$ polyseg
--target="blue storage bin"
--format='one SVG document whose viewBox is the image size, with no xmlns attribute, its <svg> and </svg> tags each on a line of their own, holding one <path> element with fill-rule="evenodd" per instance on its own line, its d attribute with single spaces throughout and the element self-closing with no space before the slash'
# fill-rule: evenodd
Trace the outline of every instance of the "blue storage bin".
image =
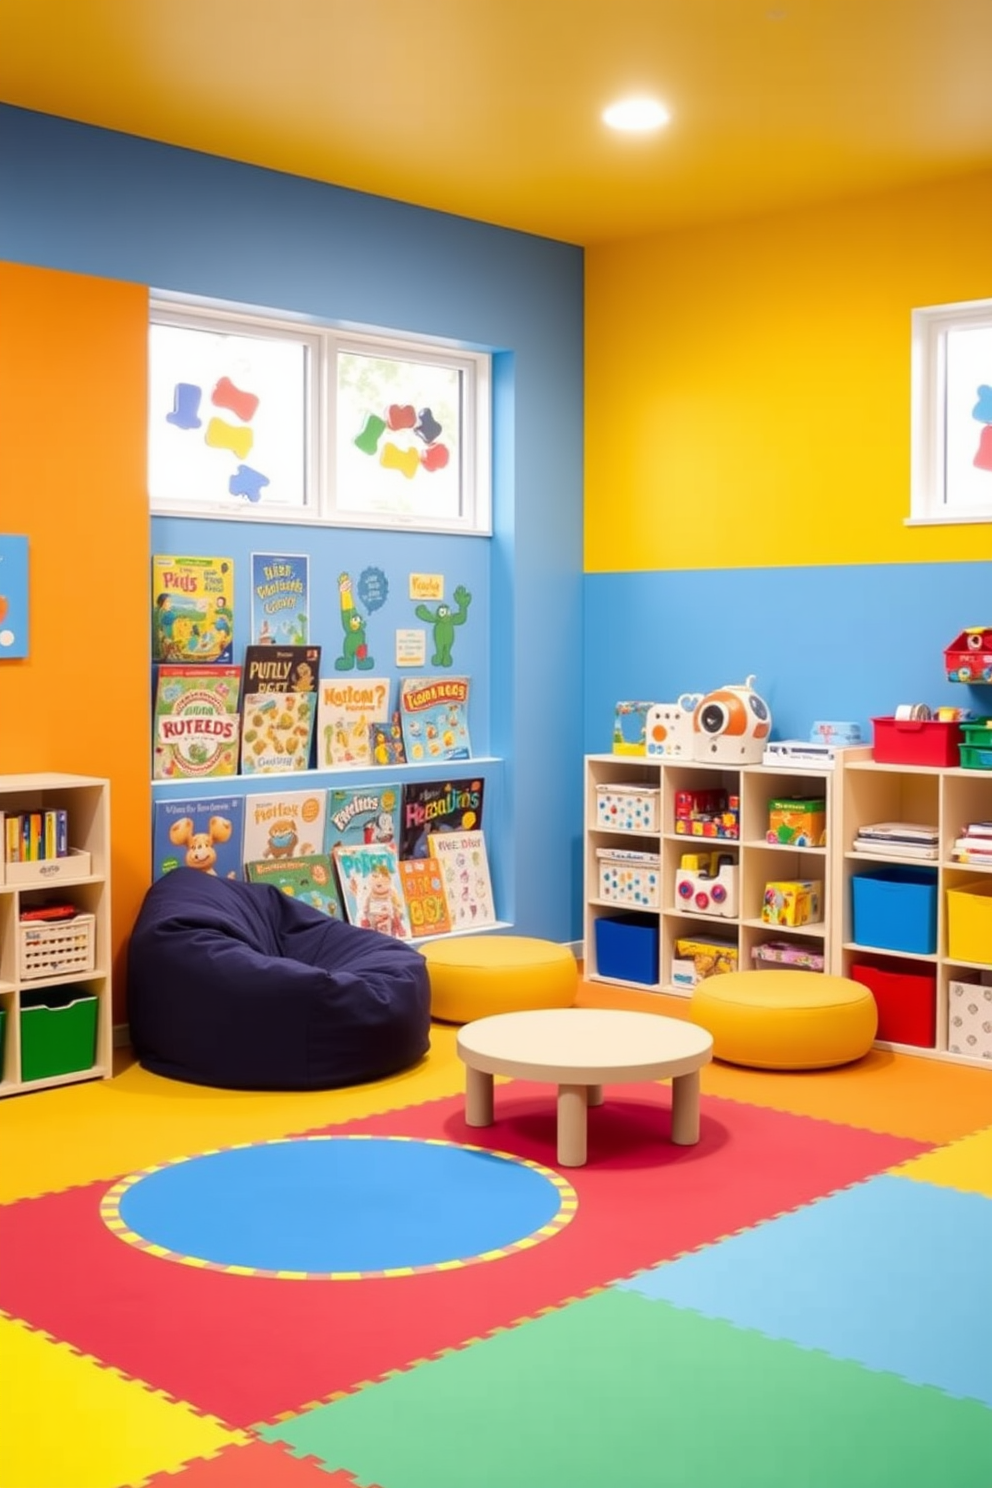
<svg viewBox="0 0 992 1488">
<path fill-rule="evenodd" d="M 852 899 L 853 940 L 861 945 L 918 954 L 934 954 L 937 949 L 937 875 L 934 869 L 893 866 L 851 877 Z"/>
<path fill-rule="evenodd" d="M 632 914 L 607 918 L 598 918 L 595 922 L 596 962 L 598 974 L 619 980 L 648 985 L 657 985 L 659 966 L 659 935 L 657 922 L 649 917 Z"/>
</svg>

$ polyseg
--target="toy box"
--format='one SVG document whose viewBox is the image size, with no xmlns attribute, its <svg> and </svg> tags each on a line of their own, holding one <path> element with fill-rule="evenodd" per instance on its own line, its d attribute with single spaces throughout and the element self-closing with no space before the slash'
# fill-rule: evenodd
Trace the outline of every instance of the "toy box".
<svg viewBox="0 0 992 1488">
<path fill-rule="evenodd" d="M 936 978 L 933 972 L 922 971 L 910 963 L 903 967 L 895 961 L 885 967 L 859 962 L 852 963 L 849 976 L 871 990 L 878 1010 L 877 1038 L 882 1041 L 926 1048 L 936 1047 Z"/>
<path fill-rule="evenodd" d="M 659 791 L 633 785 L 612 784 L 596 787 L 596 825 L 598 829 L 639 832 L 657 832 L 659 825 Z"/>
<path fill-rule="evenodd" d="M 740 808 L 738 796 L 728 794 L 725 789 L 679 789 L 675 794 L 675 833 L 697 837 L 738 839 L 740 830 Z"/>
<path fill-rule="evenodd" d="M 948 958 L 953 961 L 992 965 L 992 878 L 963 882 L 947 890 L 947 924 Z"/>
<path fill-rule="evenodd" d="M 961 725 L 964 741 L 959 748 L 961 768 L 988 770 L 992 769 L 992 718 L 979 718 L 964 722 Z"/>
<path fill-rule="evenodd" d="M 763 923 L 793 926 L 818 922 L 822 919 L 822 881 L 804 880 L 789 881 L 772 881 L 765 884 L 761 916 Z"/>
<path fill-rule="evenodd" d="M 738 905 L 738 867 L 731 854 L 713 852 L 694 854 L 683 854 L 675 879 L 675 903 L 677 908 L 687 913 L 736 918 Z"/>
<path fill-rule="evenodd" d="M 898 719 L 894 717 L 872 718 L 874 737 L 873 758 L 878 763 L 915 764 L 951 768 L 959 763 L 959 747 L 962 741 L 961 725 L 955 721 L 909 719 Z"/>
<path fill-rule="evenodd" d="M 810 798 L 786 797 L 769 800 L 769 818 L 766 838 L 769 843 L 802 847 L 826 845 L 826 803 L 824 798 Z"/>
<path fill-rule="evenodd" d="M 801 945 L 795 945 L 786 941 L 767 941 L 753 947 L 751 953 L 756 969 L 766 970 L 773 969 L 804 970 L 815 972 L 823 972 L 825 968 L 825 957 L 823 953 Z"/>
<path fill-rule="evenodd" d="M 851 879 L 853 939 L 861 945 L 918 954 L 934 954 L 937 948 L 937 875 L 934 869 L 897 866 L 893 865 L 869 873 L 853 875 Z"/>
<path fill-rule="evenodd" d="M 976 982 L 951 980 L 948 985 L 948 1034 L 947 1045 L 949 1052 L 992 1061 L 992 974 L 982 974 L 987 980 Z"/>
<path fill-rule="evenodd" d="M 992 626 L 968 628 L 960 633 L 944 651 L 945 669 L 948 681 L 971 683 L 992 681 Z"/>
<path fill-rule="evenodd" d="M 599 861 L 599 898 L 604 901 L 642 909 L 657 909 L 660 905 L 660 854 L 601 848 L 596 850 Z"/>
<path fill-rule="evenodd" d="M 675 957 L 672 963 L 672 984 L 677 987 L 690 988 L 710 976 L 738 971 L 738 950 L 736 942 L 703 936 L 699 937 L 678 937 L 675 943 Z"/>
<path fill-rule="evenodd" d="M 643 916 L 629 914 L 613 917 L 596 919 L 594 927 L 597 971 L 599 975 L 614 978 L 621 981 L 652 985 L 658 983 L 659 955 L 659 940 L 657 923 Z"/>
<path fill-rule="evenodd" d="M 23 994 L 21 1001 L 20 1025 L 21 1039 L 21 1079 L 26 1082 L 90 1069 L 95 1062 L 98 1019 L 98 999 L 81 988 L 54 988 Z"/>
<path fill-rule="evenodd" d="M 612 748 L 613 754 L 626 755 L 646 755 L 646 728 L 647 716 L 652 706 L 652 702 L 642 701 L 621 701 L 616 704 Z"/>
</svg>

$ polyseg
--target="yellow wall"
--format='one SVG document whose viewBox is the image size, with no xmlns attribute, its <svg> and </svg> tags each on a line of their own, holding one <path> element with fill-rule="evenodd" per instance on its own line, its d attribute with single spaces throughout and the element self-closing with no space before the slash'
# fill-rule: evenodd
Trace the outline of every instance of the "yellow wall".
<svg viewBox="0 0 992 1488">
<path fill-rule="evenodd" d="M 0 531 L 29 536 L 29 657 L 0 662 L 0 774 L 55 770 L 111 779 L 115 1019 L 123 1018 L 123 947 L 150 877 L 150 766 L 148 577 L 150 544 L 145 445 L 146 426 L 147 290 L 138 286 L 0 263 Z"/>
<path fill-rule="evenodd" d="M 590 572 L 959 560 L 992 557 L 990 526 L 907 528 L 902 523 L 909 510 L 910 312 L 914 306 L 988 297 L 992 292 L 992 172 L 861 201 L 589 248 L 586 258 L 586 570 Z"/>
</svg>

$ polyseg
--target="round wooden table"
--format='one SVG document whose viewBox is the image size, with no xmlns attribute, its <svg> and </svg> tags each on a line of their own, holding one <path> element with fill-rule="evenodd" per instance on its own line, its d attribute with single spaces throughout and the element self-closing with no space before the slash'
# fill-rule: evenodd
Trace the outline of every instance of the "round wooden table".
<svg viewBox="0 0 992 1488">
<path fill-rule="evenodd" d="M 671 1140 L 678 1145 L 692 1145 L 699 1140 L 699 1070 L 712 1058 L 712 1037 L 694 1024 L 649 1013 L 577 1008 L 512 1012 L 488 1017 L 466 1024 L 457 1035 L 457 1052 L 466 1066 L 466 1123 L 474 1128 L 491 1125 L 494 1118 L 494 1074 L 558 1084 L 557 1156 L 562 1166 L 582 1166 L 587 1157 L 587 1107 L 602 1104 L 604 1084 L 672 1079 Z"/>
</svg>

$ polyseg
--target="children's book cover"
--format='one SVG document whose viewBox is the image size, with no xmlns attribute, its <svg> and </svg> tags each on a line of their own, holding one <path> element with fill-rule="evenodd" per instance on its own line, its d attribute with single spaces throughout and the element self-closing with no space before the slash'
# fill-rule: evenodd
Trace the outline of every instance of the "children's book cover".
<svg viewBox="0 0 992 1488">
<path fill-rule="evenodd" d="M 325 836 L 325 850 L 331 851 L 337 845 L 396 843 L 399 823 L 400 789 L 398 781 L 351 788 L 347 787 L 331 788 L 327 794 L 327 816 Z"/>
<path fill-rule="evenodd" d="M 335 678 L 320 678 L 318 693 L 317 752 L 317 768 L 327 768 L 349 764 L 367 765 L 374 763 L 369 729 L 376 724 L 385 725 L 389 719 L 390 679 L 385 677 L 346 680 Z"/>
<path fill-rule="evenodd" d="M 250 794 L 245 799 L 244 830 L 244 861 L 275 861 L 320 854 L 324 849 L 327 797 L 327 790 L 308 790 Z"/>
<path fill-rule="evenodd" d="M 409 782 L 403 785 L 398 846 L 401 859 L 426 858 L 429 854 L 428 837 L 431 832 L 470 831 L 483 827 L 484 780 L 466 777 L 426 782 Z"/>
<path fill-rule="evenodd" d="M 245 649 L 243 688 L 246 695 L 268 692 L 296 692 L 317 694 L 321 648 L 317 646 L 279 646 L 263 644 L 250 644 Z"/>
<path fill-rule="evenodd" d="M 244 775 L 298 772 L 308 769 L 315 714 L 315 694 L 303 692 L 262 692 L 244 695 L 242 717 L 241 770 Z"/>
<path fill-rule="evenodd" d="M 309 635 L 309 560 L 308 555 L 251 553 L 251 644 L 290 646 L 306 645 Z"/>
<path fill-rule="evenodd" d="M 18 535 L 0 535 L 0 659 L 28 657 L 28 621 L 29 615 L 28 592 L 29 562 L 27 537 Z"/>
<path fill-rule="evenodd" d="M 233 659 L 234 561 L 226 557 L 154 555 L 152 561 L 152 661 L 188 663 L 230 663 Z"/>
<path fill-rule="evenodd" d="M 240 720 L 238 702 L 241 668 L 236 665 L 189 666 L 161 664 L 156 669 L 153 753 L 153 779 L 234 775 L 238 769 Z"/>
<path fill-rule="evenodd" d="M 431 833 L 428 839 L 430 854 L 441 866 L 446 899 L 454 929 L 481 928 L 496 924 L 496 918 L 484 834 L 479 830 L 459 833 Z"/>
<path fill-rule="evenodd" d="M 401 885 L 395 848 L 391 843 L 336 846 L 333 851 L 346 916 L 352 924 L 400 939 L 412 939 L 411 930 Z"/>
<path fill-rule="evenodd" d="M 470 758 L 471 752 L 468 719 L 470 680 L 467 676 L 403 678 L 400 690 L 400 708 L 403 736 L 408 762 L 415 763 L 431 760 L 453 760 Z"/>
<path fill-rule="evenodd" d="M 272 885 L 288 896 L 307 904 L 335 919 L 344 920 L 344 913 L 334 868 L 329 856 L 324 854 L 307 855 L 270 860 L 247 860 L 245 866 L 248 882 Z"/>
<path fill-rule="evenodd" d="M 372 764 L 386 766 L 407 762 L 399 713 L 394 713 L 390 720 L 371 724 L 369 728 L 369 745 Z"/>
<path fill-rule="evenodd" d="M 449 933 L 453 927 L 446 899 L 440 863 L 432 857 L 399 861 L 398 868 L 412 934 L 416 938 Z"/>
<path fill-rule="evenodd" d="M 234 879 L 242 878 L 242 844 L 244 799 L 241 795 L 192 799 L 173 798 L 154 802 L 153 811 L 153 849 L 152 878 L 157 879 L 176 868 L 184 866 L 194 868 L 215 876 Z"/>
</svg>

